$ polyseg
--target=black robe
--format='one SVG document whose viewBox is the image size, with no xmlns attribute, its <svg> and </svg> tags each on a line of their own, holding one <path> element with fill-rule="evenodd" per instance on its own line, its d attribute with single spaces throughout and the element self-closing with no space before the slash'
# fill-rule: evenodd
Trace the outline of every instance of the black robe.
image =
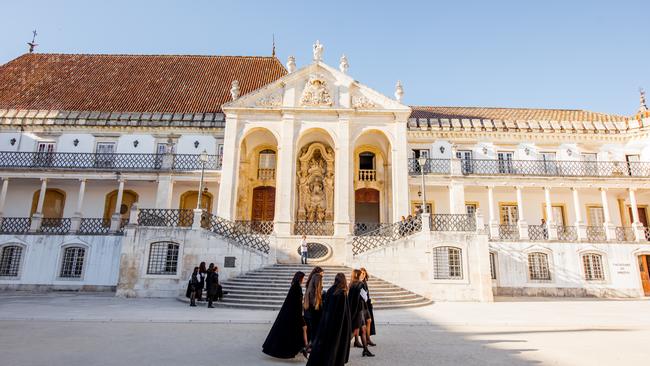
<svg viewBox="0 0 650 366">
<path fill-rule="evenodd" d="M 275 321 L 263 345 L 263 352 L 270 356 L 278 358 L 293 358 L 301 351 L 304 346 L 303 326 L 305 325 L 302 312 L 302 289 L 299 283 L 293 283 Z"/>
<path fill-rule="evenodd" d="M 206 279 L 206 290 L 207 294 L 206 295 L 208 300 L 219 300 L 223 297 L 223 293 L 221 285 L 219 284 L 218 273 L 216 272 L 208 272 Z"/>
<path fill-rule="evenodd" d="M 312 350 L 307 363 L 308 366 L 341 366 L 348 362 L 349 356 L 351 334 L 349 309 L 345 292 L 332 286 L 327 292 L 324 299 L 322 317 L 317 334 L 312 344 Z"/>
<path fill-rule="evenodd" d="M 375 325 L 375 321 L 372 303 L 369 293 L 368 285 L 366 281 L 363 281 L 364 287 L 363 285 L 364 291 L 365 289 L 368 294 L 368 299 L 366 303 L 367 309 L 371 319 L 371 324 L 370 335 L 375 335 L 376 333 Z"/>
<path fill-rule="evenodd" d="M 350 311 L 351 323 L 351 328 L 354 332 L 355 329 L 360 329 L 365 323 L 364 313 L 366 308 L 366 304 L 362 297 L 361 297 L 360 293 L 363 288 L 363 282 L 359 281 L 352 284 L 349 289 L 348 296 L 348 302 Z"/>
</svg>

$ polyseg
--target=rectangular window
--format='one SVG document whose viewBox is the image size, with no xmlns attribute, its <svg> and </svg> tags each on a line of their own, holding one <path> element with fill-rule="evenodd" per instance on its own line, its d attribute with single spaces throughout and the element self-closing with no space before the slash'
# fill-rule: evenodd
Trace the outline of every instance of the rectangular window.
<svg viewBox="0 0 650 366">
<path fill-rule="evenodd" d="M 492 252 L 489 253 L 490 267 L 491 279 L 496 281 L 497 277 L 496 256 L 496 253 Z"/>
<path fill-rule="evenodd" d="M 0 259 L 0 277 L 17 277 L 19 272 L 19 268 L 22 256 L 23 247 L 15 245 L 10 245 L 2 248 Z"/>
<path fill-rule="evenodd" d="M 598 176 L 597 154 L 593 153 L 581 153 L 581 158 L 583 166 L 583 175 L 588 176 Z"/>
<path fill-rule="evenodd" d="M 547 253 L 535 252 L 533 253 L 529 253 L 528 256 L 529 278 L 532 280 L 549 280 L 551 279 Z"/>
<path fill-rule="evenodd" d="M 34 166 L 51 167 L 54 161 L 55 143 L 53 142 L 39 142 L 37 146 L 37 150 L 34 159 Z"/>
<path fill-rule="evenodd" d="M 476 213 L 477 208 L 477 204 L 468 204 L 466 203 L 465 205 L 466 213 L 471 216 L 474 216 Z"/>
<path fill-rule="evenodd" d="M 85 254 L 85 249 L 81 247 L 69 247 L 64 249 L 63 255 L 63 259 L 61 264 L 60 277 L 63 278 L 82 278 L 84 260 Z"/>
<path fill-rule="evenodd" d="M 514 173 L 513 164 L 512 159 L 513 161 L 513 152 L 497 152 L 498 166 L 498 173 L 503 174 L 510 174 Z"/>
<path fill-rule="evenodd" d="M 414 158 L 416 159 L 421 157 L 428 158 L 430 157 L 429 153 L 429 149 L 412 149 L 412 158 Z"/>
<path fill-rule="evenodd" d="M 518 221 L 518 209 L 517 205 L 507 204 L 501 204 L 500 207 L 500 217 L 501 221 L 500 221 L 502 225 L 516 225 Z"/>
<path fill-rule="evenodd" d="M 98 142 L 95 149 L 96 153 L 95 158 L 95 166 L 101 168 L 110 168 L 114 166 L 115 156 L 114 154 L 115 150 L 115 143 L 111 142 Z"/>
<path fill-rule="evenodd" d="M 414 215 L 418 214 L 422 205 L 421 206 L 421 202 L 417 202 L 419 203 L 413 203 L 412 206 L 412 214 Z M 426 212 L 428 213 L 432 213 L 432 204 L 430 203 L 426 203 Z"/>
<path fill-rule="evenodd" d="M 166 143 L 158 143 L 156 147 L 156 153 L 160 155 L 165 154 L 168 152 L 168 144 Z"/>
<path fill-rule="evenodd" d="M 434 277 L 436 279 L 453 279 L 455 280 L 463 278 L 462 267 L 462 253 L 460 248 L 450 247 L 437 247 L 433 249 Z"/>
<path fill-rule="evenodd" d="M 473 158 L 472 151 L 470 150 L 460 150 L 456 152 L 456 156 L 461 162 L 462 173 L 465 174 L 471 174 L 473 171 Z"/>
<path fill-rule="evenodd" d="M 604 280 L 604 275 L 602 261 L 602 256 L 598 254 L 586 254 L 582 256 L 583 260 L 584 271 L 585 279 L 588 281 L 600 281 Z"/>
<path fill-rule="evenodd" d="M 147 274 L 162 275 L 174 275 L 177 273 L 177 269 L 179 252 L 179 245 L 176 243 L 163 241 L 165 242 L 158 242 L 152 243 L 150 247 L 149 260 L 147 270 Z"/>
<path fill-rule="evenodd" d="M 554 175 L 552 176 L 558 175 L 558 170 L 556 162 L 556 154 L 553 152 L 540 152 L 540 159 L 542 163 L 543 173 L 545 175 Z"/>
<path fill-rule="evenodd" d="M 603 226 L 605 221 L 603 208 L 600 206 L 588 206 L 587 208 L 588 222 L 589 226 L 594 226 L 601 227 Z"/>
</svg>

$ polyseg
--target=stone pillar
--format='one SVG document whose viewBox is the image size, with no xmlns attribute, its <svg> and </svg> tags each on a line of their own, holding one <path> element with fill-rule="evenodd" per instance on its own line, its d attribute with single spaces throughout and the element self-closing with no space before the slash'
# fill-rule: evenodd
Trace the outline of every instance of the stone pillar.
<svg viewBox="0 0 650 366">
<path fill-rule="evenodd" d="M 451 183 L 448 187 L 449 191 L 450 213 L 453 214 L 466 214 L 465 204 L 464 185 L 461 183 Z"/>
<path fill-rule="evenodd" d="M 421 214 L 422 230 L 422 232 L 429 232 L 431 229 L 431 225 L 430 218 L 431 214 L 425 212 Z"/>
<path fill-rule="evenodd" d="M 351 197 L 350 193 L 353 187 L 352 174 L 353 166 L 350 157 L 353 152 L 351 146 L 350 122 L 348 114 L 339 116 L 338 134 L 336 142 L 335 161 L 335 188 L 334 193 L 335 197 L 334 208 L 334 234 L 337 236 L 346 236 L 350 234 L 351 221 L 350 214 L 352 205 L 350 201 Z"/>
<path fill-rule="evenodd" d="M 173 181 L 170 175 L 159 175 L 158 180 L 156 195 L 155 208 L 162 209 L 171 209 L 173 186 Z"/>
<path fill-rule="evenodd" d="M 605 222 L 604 223 L 604 228 L 607 241 L 616 241 L 616 234 L 615 227 L 612 222 L 610 213 L 609 208 L 607 192 L 607 188 L 600 188 L 604 218 Z"/>
<path fill-rule="evenodd" d="M 226 127 L 225 125 L 222 165 L 217 206 L 217 215 L 228 220 L 235 220 L 235 205 L 237 201 L 237 177 L 239 170 L 239 154 L 240 154 L 238 134 L 238 118 L 236 114 L 226 117 Z"/>
<path fill-rule="evenodd" d="M 124 187 L 125 179 L 119 179 L 118 182 L 119 182 L 117 195 L 116 200 L 115 210 L 111 218 L 111 229 L 110 227 L 111 232 L 115 232 L 119 230 L 121 223 L 121 217 L 120 210 L 122 202 Z"/>
<path fill-rule="evenodd" d="M 274 226 L 274 231 L 280 235 L 291 235 L 293 222 L 292 218 L 295 206 L 295 197 L 296 185 L 295 181 L 296 177 L 296 173 L 295 169 L 297 160 L 295 144 L 296 134 L 295 116 L 292 114 L 284 114 L 282 118 L 282 124 L 280 133 L 281 139 L 278 144 L 278 154 L 276 178 L 276 186 Z M 338 153 L 335 157 L 335 162 L 339 159 Z M 335 210 L 337 205 L 335 200 Z"/>
<path fill-rule="evenodd" d="M 86 185 L 86 180 L 86 178 L 79 179 L 80 184 L 79 185 L 78 198 L 77 203 L 76 210 L 71 218 L 71 222 L 70 231 L 73 232 L 77 232 L 80 228 L 82 217 L 82 210 L 85 193 Z"/>
<path fill-rule="evenodd" d="M 628 189 L 630 202 L 630 208 L 632 212 L 632 217 L 633 219 L 632 226 L 634 233 L 636 242 L 642 241 L 646 241 L 645 232 L 643 225 L 640 221 L 639 218 L 637 202 L 636 198 L 635 189 L 631 188 Z"/>
<path fill-rule="evenodd" d="M 523 209 L 523 196 L 522 192 L 523 188 L 520 186 L 516 186 L 517 211 L 518 215 L 518 219 L 517 224 L 519 231 L 519 236 L 520 240 L 528 240 L 529 238 L 528 229 L 528 225 L 525 220 Z"/>
<path fill-rule="evenodd" d="M 574 212 L 576 220 L 575 224 L 577 232 L 577 236 L 579 241 L 587 241 L 587 233 L 586 224 L 582 216 L 582 209 L 580 201 L 578 189 L 574 187 L 575 188 L 571 188 L 573 200 Z"/>
<path fill-rule="evenodd" d="M 41 178 L 41 185 L 36 211 L 32 216 L 30 228 L 30 232 L 37 232 L 40 228 L 43 216 L 42 211 L 44 203 L 45 196 L 47 188 L 47 178 Z"/>
<path fill-rule="evenodd" d="M 553 218 L 552 203 L 550 192 L 550 187 L 545 187 L 544 190 L 545 203 L 546 221 L 548 240 L 558 240 L 557 229 L 557 224 Z"/>
<path fill-rule="evenodd" d="M 488 207 L 489 213 L 488 211 L 489 223 L 489 233 L 491 238 L 499 238 L 499 227 L 498 214 L 496 210 L 496 206 L 494 197 L 493 186 L 487 186 L 488 196 Z"/>
<path fill-rule="evenodd" d="M 4 216 L 4 208 L 6 200 L 7 189 L 8 189 L 9 178 L 4 178 L 2 183 L 2 187 L 0 191 L 0 227 L 2 227 L 2 223 Z"/>
<path fill-rule="evenodd" d="M 201 222 L 203 211 L 202 209 L 193 209 L 193 220 L 192 229 L 201 229 Z"/>
<path fill-rule="evenodd" d="M 396 119 L 395 127 L 395 140 L 392 149 L 392 163 L 391 170 L 392 178 L 391 182 L 392 196 L 392 203 L 393 210 L 392 215 L 389 219 L 396 223 L 402 215 L 407 215 L 410 211 L 409 185 L 408 182 L 408 147 L 406 134 L 407 134 L 407 122 Z"/>
</svg>

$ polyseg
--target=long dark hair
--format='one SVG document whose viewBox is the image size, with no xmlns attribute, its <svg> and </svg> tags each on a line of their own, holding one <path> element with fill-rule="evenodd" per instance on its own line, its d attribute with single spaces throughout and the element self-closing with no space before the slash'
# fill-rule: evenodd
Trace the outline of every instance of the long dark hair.
<svg viewBox="0 0 650 366">
<path fill-rule="evenodd" d="M 301 271 L 297 271 L 294 275 L 294 276 L 291 283 L 292 286 L 297 284 L 299 286 L 302 280 L 305 276 L 305 273 Z"/>
<path fill-rule="evenodd" d="M 306 287 L 308 287 L 311 281 L 313 275 L 317 273 L 320 274 L 324 273 L 323 272 L 323 269 L 319 266 L 315 266 L 317 267 L 314 267 L 308 276 L 306 282 L 305 281 Z"/>
<path fill-rule="evenodd" d="M 192 275 L 195 275 L 199 273 L 199 267 L 194 267 Z"/>
<path fill-rule="evenodd" d="M 337 290 L 341 290 L 345 293 L 347 293 L 347 281 L 345 275 L 342 273 L 337 273 L 335 277 L 333 287 L 334 285 Z"/>
<path fill-rule="evenodd" d="M 205 262 L 201 262 L 199 266 L 199 272 L 201 273 L 205 273 L 207 272 L 206 268 L 206 264 Z"/>
<path fill-rule="evenodd" d="M 303 304 L 304 309 L 308 309 L 312 304 L 317 311 L 320 307 L 322 302 L 322 275 L 319 273 L 313 273 L 312 278 L 307 283 Z"/>
</svg>

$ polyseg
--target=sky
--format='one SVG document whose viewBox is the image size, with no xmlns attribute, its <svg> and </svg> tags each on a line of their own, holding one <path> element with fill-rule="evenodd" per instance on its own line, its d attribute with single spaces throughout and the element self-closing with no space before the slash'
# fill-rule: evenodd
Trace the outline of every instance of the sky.
<svg viewBox="0 0 650 366">
<path fill-rule="evenodd" d="M 251 55 L 271 55 L 272 38 L 275 34 L 277 56 L 284 64 L 289 55 L 295 56 L 299 68 L 311 62 L 311 46 L 318 38 L 324 46 L 324 62 L 336 67 L 342 54 L 347 55 L 350 66 L 349 73 L 360 82 L 392 98 L 396 81 L 401 80 L 405 89 L 404 103 L 415 105 L 587 109 L 600 112 L 628 115 L 635 114 L 639 106 L 639 87 L 650 89 L 650 1 L 574 1 L 568 0 L 514 1 L 367 1 L 361 0 L 331 1 L 164 1 L 64 1 L 0 0 L 0 65 L 25 53 L 32 30 L 37 29 L 37 52 L 68 53 Z"/>
</svg>

